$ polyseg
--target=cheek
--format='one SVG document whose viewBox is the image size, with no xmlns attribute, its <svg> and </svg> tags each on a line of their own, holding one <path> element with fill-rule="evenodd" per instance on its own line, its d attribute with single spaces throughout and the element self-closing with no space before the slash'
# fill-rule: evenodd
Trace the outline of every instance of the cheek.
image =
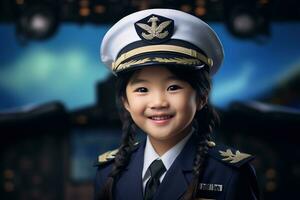
<svg viewBox="0 0 300 200">
<path fill-rule="evenodd" d="M 174 106 L 175 104 L 178 110 L 184 113 L 190 112 L 192 113 L 196 112 L 197 107 L 196 100 L 196 96 L 192 94 L 187 94 L 182 96 L 175 101 L 174 102 Z"/>
<path fill-rule="evenodd" d="M 144 112 L 145 105 L 144 107 L 144 105 L 140 98 L 130 96 L 129 98 L 128 96 L 128 106 L 129 110 L 127 111 L 129 111 L 131 115 L 138 114 L 140 114 Z"/>
<path fill-rule="evenodd" d="M 129 92 L 129 88 L 127 86 L 126 90 L 126 94 L 127 100 L 125 104 L 124 102 L 124 107 L 126 104 L 126 108 L 127 110 L 131 115 L 135 113 L 139 106 L 138 105 L 139 101 L 134 96 L 132 93 L 133 92 Z"/>
</svg>

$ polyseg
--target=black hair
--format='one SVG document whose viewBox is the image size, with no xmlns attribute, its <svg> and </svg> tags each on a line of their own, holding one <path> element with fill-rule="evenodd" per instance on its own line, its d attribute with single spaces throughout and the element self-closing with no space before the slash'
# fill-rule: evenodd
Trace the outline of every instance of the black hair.
<svg viewBox="0 0 300 200">
<path fill-rule="evenodd" d="M 197 111 L 194 118 L 193 123 L 198 140 L 197 154 L 194 159 L 193 171 L 194 177 L 187 190 L 184 196 L 183 200 L 193 200 L 198 191 L 199 182 L 203 173 L 205 167 L 205 163 L 208 150 L 208 141 L 212 140 L 210 135 L 212 132 L 214 127 L 219 124 L 219 118 L 217 113 L 213 107 L 209 103 L 208 98 L 211 88 L 211 79 L 209 73 L 209 68 L 206 66 L 200 69 L 190 69 L 174 66 L 165 66 L 168 70 L 180 79 L 189 83 L 196 92 L 197 96 L 201 102 L 208 102 L 201 108 L 203 109 Z M 113 200 L 113 188 L 118 179 L 122 174 L 123 169 L 127 166 L 134 147 L 137 128 L 128 111 L 124 107 L 122 99 L 126 97 L 126 86 L 135 71 L 132 71 L 124 73 L 118 75 L 116 86 L 116 99 L 122 123 L 122 143 L 118 153 L 116 155 L 114 164 L 106 182 L 100 194 L 99 199 L 102 200 Z"/>
</svg>

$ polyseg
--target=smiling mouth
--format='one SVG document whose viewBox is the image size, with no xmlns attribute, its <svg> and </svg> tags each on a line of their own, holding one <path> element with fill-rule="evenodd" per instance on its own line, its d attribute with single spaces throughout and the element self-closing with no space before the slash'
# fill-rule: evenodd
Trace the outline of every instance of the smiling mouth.
<svg viewBox="0 0 300 200">
<path fill-rule="evenodd" d="M 149 119 L 157 121 L 167 120 L 173 117 L 172 115 L 165 115 L 161 116 L 154 116 L 148 117 Z"/>
</svg>

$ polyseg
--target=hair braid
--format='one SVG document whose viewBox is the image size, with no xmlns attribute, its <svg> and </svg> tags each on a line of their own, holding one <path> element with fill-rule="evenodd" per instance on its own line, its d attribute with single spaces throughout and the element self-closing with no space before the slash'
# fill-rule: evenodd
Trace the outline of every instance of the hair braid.
<svg viewBox="0 0 300 200">
<path fill-rule="evenodd" d="M 194 177 L 191 183 L 188 188 L 187 192 L 185 193 L 184 200 L 191 200 L 195 199 L 195 195 L 198 193 L 199 181 L 201 180 L 205 166 L 206 156 L 207 158 L 208 148 L 209 148 L 207 142 L 211 140 L 211 134 L 213 130 L 214 127 L 219 124 L 219 119 L 218 115 L 214 109 L 213 107 L 208 104 L 202 109 L 203 110 L 197 112 L 195 117 L 194 124 L 198 138 L 198 144 L 196 156 L 194 160 L 193 172 L 194 176 Z"/>
<path fill-rule="evenodd" d="M 196 112 L 194 120 L 194 126 L 196 130 L 196 133 L 198 137 L 198 142 L 196 155 L 194 160 L 193 171 L 194 177 L 187 190 L 184 196 L 184 200 L 193 200 L 198 192 L 199 182 L 201 180 L 205 167 L 205 163 L 209 147 L 208 146 L 207 141 L 211 141 L 211 134 L 215 126 L 219 124 L 219 118 L 217 113 L 213 107 L 209 103 L 205 103 L 207 104 L 200 110 Z M 208 98 L 211 88 L 211 81 L 209 73 L 209 69 L 205 68 L 197 73 L 192 74 L 191 81 L 190 83 L 197 92 L 199 100 L 202 102 L 209 102 L 207 98 Z"/>
<path fill-rule="evenodd" d="M 123 170 L 128 164 L 133 147 L 135 143 L 135 127 L 134 123 L 132 119 L 127 111 L 123 111 L 123 116 L 121 116 L 121 120 L 123 121 L 122 130 L 123 134 L 122 135 L 122 143 L 117 154 L 116 154 L 114 163 L 112 169 L 112 170 L 109 174 L 107 180 L 99 197 L 99 200 L 112 200 L 113 198 L 113 187 L 115 183 L 120 176 Z"/>
</svg>

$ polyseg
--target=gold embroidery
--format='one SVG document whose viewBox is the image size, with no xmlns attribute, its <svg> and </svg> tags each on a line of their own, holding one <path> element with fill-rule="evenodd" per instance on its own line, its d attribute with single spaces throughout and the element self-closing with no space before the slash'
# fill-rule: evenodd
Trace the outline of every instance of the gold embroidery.
<svg viewBox="0 0 300 200">
<path fill-rule="evenodd" d="M 240 161 L 245 159 L 251 156 L 250 154 L 242 153 L 240 151 L 236 151 L 235 155 L 230 149 L 227 149 L 225 153 L 224 151 L 219 151 L 221 155 L 221 156 L 226 157 L 221 160 L 225 161 L 229 161 L 231 163 L 235 163 L 240 162 Z"/>
<path fill-rule="evenodd" d="M 100 163 L 104 163 L 115 158 L 116 154 L 118 153 L 119 149 L 114 149 L 116 150 L 108 151 L 98 156 L 98 162 Z M 138 142 L 136 142 L 135 141 L 134 146 L 136 146 L 140 143 Z"/>
<path fill-rule="evenodd" d="M 157 17 L 153 16 L 147 21 L 150 22 L 151 22 L 151 26 L 150 26 L 146 24 L 141 23 L 137 23 L 138 26 L 144 30 L 148 32 L 148 34 L 147 35 L 144 31 L 142 34 L 143 37 L 147 40 L 151 40 L 156 37 L 160 39 L 163 39 L 168 36 L 169 32 L 167 30 L 163 32 L 162 32 L 165 28 L 171 24 L 171 20 L 162 22 L 159 26 L 157 26 L 157 22 L 160 20 Z"/>
<path fill-rule="evenodd" d="M 190 56 L 201 61 L 211 67 L 212 67 L 213 63 L 213 59 L 208 58 L 203 54 L 192 49 L 187 48 L 173 45 L 148 45 L 150 46 L 145 46 L 133 49 L 119 56 L 116 61 L 112 63 L 112 70 L 115 71 L 122 62 L 132 57 L 140 54 L 147 53 L 162 51 L 166 52 L 179 53 Z"/>
<path fill-rule="evenodd" d="M 131 60 L 131 61 L 120 64 L 115 70 L 119 70 L 117 71 L 124 69 L 125 69 L 132 65 L 137 65 L 141 64 L 152 61 L 148 58 L 144 58 L 146 59 L 138 60 Z"/>
<path fill-rule="evenodd" d="M 154 58 L 151 60 L 164 63 L 176 63 L 188 65 L 192 65 L 201 64 L 201 61 L 197 59 L 189 58 Z"/>
<path fill-rule="evenodd" d="M 116 66 L 115 71 L 119 71 L 127 68 L 133 65 L 138 65 L 143 64 L 147 62 L 151 62 L 151 61 L 163 63 L 174 63 L 188 65 L 194 65 L 201 64 L 201 61 L 196 59 L 190 58 L 161 58 L 155 57 L 157 58 L 147 58 L 139 60 L 133 60 L 120 64 L 117 68 Z"/>
<path fill-rule="evenodd" d="M 114 159 L 116 154 L 117 154 L 118 150 L 119 149 L 116 149 L 112 151 L 109 151 L 103 154 L 98 157 L 98 162 L 101 163 L 106 162 L 112 159 Z"/>
</svg>

